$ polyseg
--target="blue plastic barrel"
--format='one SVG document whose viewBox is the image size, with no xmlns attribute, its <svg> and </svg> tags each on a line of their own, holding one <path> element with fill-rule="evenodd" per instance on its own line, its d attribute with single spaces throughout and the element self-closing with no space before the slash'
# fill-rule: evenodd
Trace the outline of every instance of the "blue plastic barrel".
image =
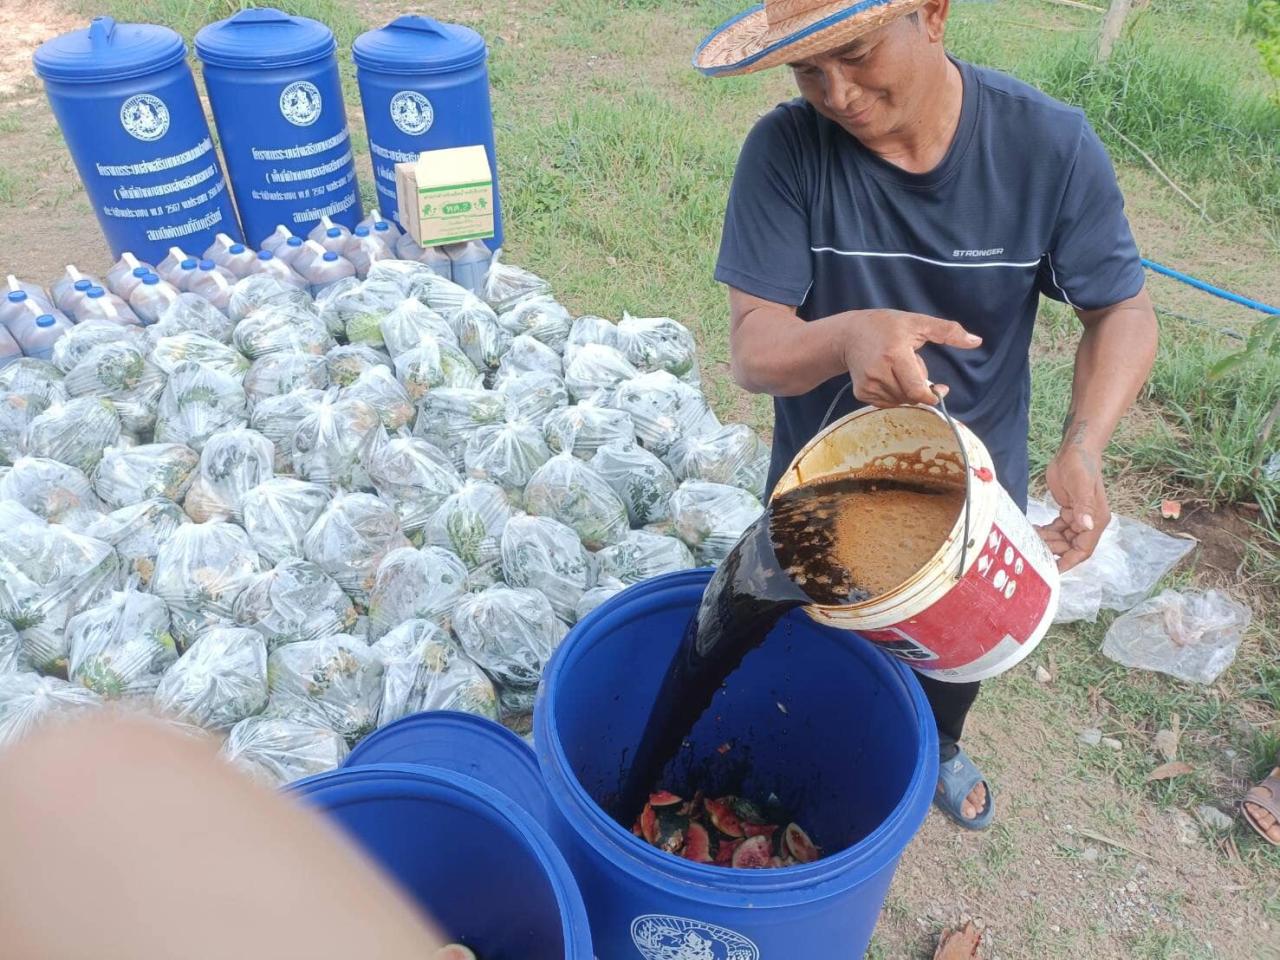
<svg viewBox="0 0 1280 960">
<path fill-rule="evenodd" d="M 818 625 L 798 610 L 784 618 L 762 646 L 748 654 L 692 733 L 684 760 L 708 796 L 731 793 L 763 801 L 773 794 L 823 849 L 823 857 L 812 864 L 778 869 L 740 870 L 696 863 L 661 852 L 630 833 L 602 809 L 616 793 L 663 676 L 711 575 L 704 569 L 669 574 L 631 587 L 596 609 L 572 629 L 548 665 L 534 717 L 537 752 L 552 807 L 552 833 L 584 892 L 598 956 L 653 958 L 690 955 L 775 960 L 863 957 L 900 856 L 927 814 L 938 776 L 937 734 L 930 708 L 912 672 L 852 633 Z"/>
<path fill-rule="evenodd" d="M 485 242 L 494 250 L 501 245 L 503 234 L 485 42 L 479 34 L 465 26 L 442 23 L 421 15 L 403 15 L 381 28 L 361 34 L 354 42 L 352 48 L 373 163 L 379 207 L 385 218 L 398 221 L 394 164 L 416 160 L 420 151 L 484 144 L 489 157 L 494 187 L 495 236 Z"/>
<path fill-rule="evenodd" d="M 546 795 L 534 752 L 526 742 L 505 727 L 487 718 L 458 711 L 432 710 L 407 716 L 375 731 L 360 742 L 351 752 L 343 766 L 350 767 L 378 763 L 425 765 L 451 770 L 470 776 L 492 787 L 514 801 L 541 823 L 547 823 Z"/>
<path fill-rule="evenodd" d="M 186 59 L 186 46 L 177 32 L 162 26 L 118 23 L 111 17 L 97 17 L 89 27 L 48 40 L 36 50 L 33 61 L 114 258 L 129 250 L 144 261 L 157 262 L 174 243 L 202 250 L 219 231 L 241 236 L 220 164 Z"/>
<path fill-rule="evenodd" d="M 353 228 L 361 217 L 359 194 L 336 58 L 336 42 L 329 28 L 314 20 L 264 8 L 246 10 L 202 28 L 195 37 L 196 53 L 204 64 L 205 82 L 247 242 L 256 249 L 279 223 L 305 235 L 324 215 Z"/>
<path fill-rule="evenodd" d="M 463 942 L 485 960 L 594 960 L 590 932 L 583 901 L 563 857 L 533 817 L 499 791 L 463 774 L 437 768 L 387 764 L 343 768 L 301 781 L 290 788 L 312 805 L 323 810 L 407 891 L 453 940 Z"/>
</svg>

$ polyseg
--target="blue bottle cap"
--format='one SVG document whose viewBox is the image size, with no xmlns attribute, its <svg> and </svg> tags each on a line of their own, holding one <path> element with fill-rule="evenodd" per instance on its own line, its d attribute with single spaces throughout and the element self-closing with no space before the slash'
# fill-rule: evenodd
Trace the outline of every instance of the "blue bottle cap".
<svg viewBox="0 0 1280 960">
<path fill-rule="evenodd" d="M 323 257 L 324 260 L 330 262 L 336 261 L 339 258 L 337 253 L 332 251 L 326 251 Z"/>
<path fill-rule="evenodd" d="M 87 292 L 87 296 L 91 298 L 100 298 L 105 295 L 105 291 L 102 287 L 94 285 L 90 287 Z"/>
<path fill-rule="evenodd" d="M 185 60 L 186 48 L 180 35 L 167 27 L 145 24 L 120 24 L 110 17 L 95 17 L 87 28 L 70 32 L 49 40 L 40 46 L 34 56 L 35 71 L 43 78 L 75 83 L 102 83 L 150 75 Z"/>
<path fill-rule="evenodd" d="M 365 237 L 369 236 L 369 228 L 366 226 L 357 226 L 353 234 L 360 237 Z"/>
<path fill-rule="evenodd" d="M 74 289 L 78 291 L 86 291 L 94 285 L 90 280 L 82 279 L 75 282 Z"/>
<path fill-rule="evenodd" d="M 303 238 L 295 236 L 290 236 L 286 242 L 286 245 L 293 247 L 301 247 L 305 242 Z"/>
<path fill-rule="evenodd" d="M 10 291 L 7 295 L 8 300 L 13 303 L 20 303 L 29 298 L 26 292 L 22 290 L 18 290 L 16 291 Z"/>
<path fill-rule="evenodd" d="M 140 266 L 132 269 L 132 275 L 136 277 L 143 278 L 151 273 L 150 267 Z"/>
<path fill-rule="evenodd" d="M 192 270 L 196 269 L 197 265 L 196 259 L 188 257 L 181 261 L 180 268 L 184 270 Z"/>
<path fill-rule="evenodd" d="M 484 61 L 487 54 L 485 42 L 477 32 L 461 25 L 442 23 L 425 16 L 409 14 L 397 18 L 378 30 L 369 31 L 357 37 L 352 46 L 352 57 L 357 67 L 391 73 L 418 75 L 440 74 L 468 68 Z"/>
<path fill-rule="evenodd" d="M 246 9 L 226 19 L 207 25 L 195 35 L 196 54 L 205 64 L 248 69 L 296 66 L 331 56 L 337 47 L 332 31 L 322 23 L 305 17 L 289 15 L 273 8 Z"/>
<path fill-rule="evenodd" d="M 217 265 L 211 259 L 202 259 L 199 263 L 199 269 L 206 271 L 210 271 L 215 269 Z"/>
<path fill-rule="evenodd" d="M 53 326 L 56 322 L 55 317 L 49 314 L 44 314 L 36 318 L 36 325 L 42 328 L 47 328 Z"/>
<path fill-rule="evenodd" d="M 384 220 L 379 220 L 374 223 L 374 229 L 378 231 L 387 231 L 390 229 L 390 225 Z"/>
<path fill-rule="evenodd" d="M 343 233 L 342 228 L 335 226 L 327 229 L 326 236 L 333 238 L 341 237 Z"/>
<path fill-rule="evenodd" d="M 257 256 L 260 261 L 269 261 L 274 259 L 274 254 L 269 250 L 260 250 Z"/>
<path fill-rule="evenodd" d="M 228 249 L 231 254 L 237 255 L 245 251 L 246 247 L 240 243 L 233 243 Z"/>
<path fill-rule="evenodd" d="M 158 284 L 160 281 L 160 277 L 153 273 L 149 273 L 142 278 L 142 283 L 149 286 Z"/>
</svg>

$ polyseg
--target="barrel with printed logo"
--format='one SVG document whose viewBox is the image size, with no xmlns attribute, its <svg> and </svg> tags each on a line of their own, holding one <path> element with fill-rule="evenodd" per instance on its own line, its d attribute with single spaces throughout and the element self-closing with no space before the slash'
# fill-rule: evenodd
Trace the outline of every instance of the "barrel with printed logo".
<svg viewBox="0 0 1280 960">
<path fill-rule="evenodd" d="M 358 187 L 336 59 L 336 42 L 330 29 L 317 21 L 268 8 L 248 9 L 202 28 L 195 38 L 196 53 L 203 63 L 206 87 L 247 241 L 256 248 L 280 224 L 303 236 L 325 216 L 354 229 L 361 216 Z"/>
<path fill-rule="evenodd" d="M 501 245 L 503 235 L 487 65 L 487 48 L 482 36 L 465 26 L 442 23 L 421 15 L 404 15 L 355 39 L 352 49 L 373 162 L 379 207 L 385 219 L 396 220 L 398 213 L 394 164 L 414 161 L 422 151 L 483 144 L 487 152 L 494 185 L 494 236 L 485 242 L 495 249 Z"/>
<path fill-rule="evenodd" d="M 98 17 L 88 27 L 48 40 L 34 53 L 34 64 L 114 258 L 129 250 L 142 261 L 157 262 L 171 246 L 203 250 L 220 231 L 237 238 L 241 235 L 223 173 L 186 59 L 186 47 L 178 33 L 162 26 L 118 23 L 111 17 Z"/>
</svg>

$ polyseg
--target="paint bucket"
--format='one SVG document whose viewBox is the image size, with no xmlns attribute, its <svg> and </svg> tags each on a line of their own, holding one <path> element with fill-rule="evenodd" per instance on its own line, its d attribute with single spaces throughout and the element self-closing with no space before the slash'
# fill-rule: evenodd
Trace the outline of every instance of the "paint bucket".
<svg viewBox="0 0 1280 960">
<path fill-rule="evenodd" d="M 605 812 L 619 791 L 631 752 L 640 739 L 663 679 L 712 574 L 708 568 L 671 573 L 636 584 L 602 604 L 572 628 L 546 668 L 534 717 L 536 751 L 549 798 L 552 834 L 574 873 L 587 906 L 598 958 L 645 960 L 816 960 L 863 957 L 901 854 L 923 822 L 935 791 L 939 748 L 934 717 L 912 672 L 852 633 L 820 625 L 797 611 L 786 613 L 764 644 L 748 653 L 691 732 L 683 758 L 709 796 L 731 793 L 763 799 L 775 793 L 783 806 L 810 834 L 825 854 L 817 862 L 780 869 L 733 869 L 683 860 L 651 846 Z"/>
<path fill-rule="evenodd" d="M 1031 653 L 1049 628 L 1058 605 L 1059 579 L 1055 558 L 1026 517 L 998 482 L 989 451 L 971 431 L 945 413 L 945 407 L 862 408 L 825 428 L 798 453 L 775 487 L 775 497 L 799 486 L 852 473 L 909 480 L 936 477 L 965 478 L 966 504 L 943 545 L 916 573 L 893 590 L 861 603 L 838 606 L 810 605 L 804 611 L 819 623 L 854 631 L 923 674 L 949 683 L 986 680 L 1010 669 Z"/>
</svg>

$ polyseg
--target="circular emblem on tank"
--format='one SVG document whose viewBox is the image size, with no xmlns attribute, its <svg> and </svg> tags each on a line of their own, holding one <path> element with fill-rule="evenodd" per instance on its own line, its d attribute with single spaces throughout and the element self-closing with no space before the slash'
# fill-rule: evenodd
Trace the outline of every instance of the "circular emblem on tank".
<svg viewBox="0 0 1280 960">
<path fill-rule="evenodd" d="M 633 942 L 645 960 L 759 960 L 760 954 L 755 944 L 738 933 L 716 925 L 686 918 L 662 915 L 643 915 L 636 918 L 630 927 Z"/>
<path fill-rule="evenodd" d="M 390 99 L 390 115 L 397 128 L 405 134 L 418 135 L 426 132 L 432 125 L 434 118 L 433 108 L 427 97 L 415 91 L 404 90 L 397 93 Z"/>
<path fill-rule="evenodd" d="M 137 139 L 145 141 L 153 141 L 159 139 L 168 131 L 170 124 L 170 115 L 167 107 L 161 99 L 151 94 L 139 94 L 130 97 L 122 104 L 120 112 L 120 121 L 125 131 Z"/>
<path fill-rule="evenodd" d="M 317 86 L 307 81 L 296 81 L 285 87 L 280 96 L 279 104 L 282 115 L 291 123 L 297 126 L 307 126 L 315 122 L 322 110 L 322 98 Z"/>
</svg>

